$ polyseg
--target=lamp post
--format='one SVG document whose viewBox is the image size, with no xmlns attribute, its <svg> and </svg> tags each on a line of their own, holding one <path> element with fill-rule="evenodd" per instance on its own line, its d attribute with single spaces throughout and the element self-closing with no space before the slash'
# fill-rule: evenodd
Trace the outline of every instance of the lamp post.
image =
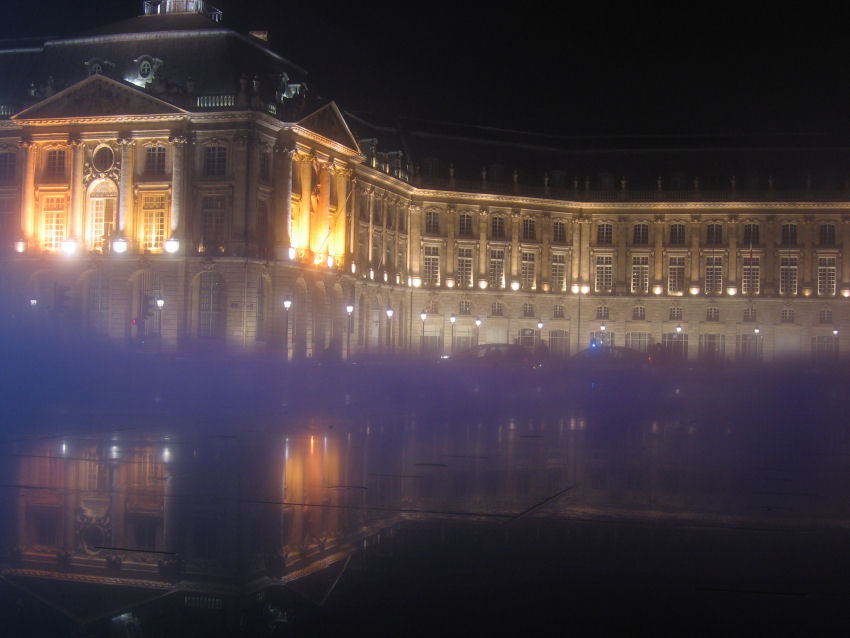
<svg viewBox="0 0 850 638">
<path fill-rule="evenodd" d="M 579 352 L 581 339 L 580 337 L 581 333 L 581 304 L 582 296 L 586 295 L 589 291 L 589 286 L 586 284 L 579 284 L 577 283 L 572 285 L 571 290 L 573 293 L 578 295 L 577 325 L 576 328 L 576 352 Z"/>
<path fill-rule="evenodd" d="M 480 318 L 476 318 L 475 320 L 476 332 L 476 345 L 480 345 L 480 329 L 481 323 L 482 323 Z"/>
<path fill-rule="evenodd" d="M 285 311 L 285 330 L 284 328 L 285 336 L 284 342 L 285 350 L 285 360 L 288 361 L 289 359 L 289 311 L 292 304 L 292 300 L 288 297 L 286 297 L 283 302 L 283 304 Z"/>
<path fill-rule="evenodd" d="M 453 313 L 449 318 L 451 326 L 451 349 L 450 351 L 453 355 L 455 348 L 455 327 L 456 317 Z"/>
<path fill-rule="evenodd" d="M 420 345 L 420 354 L 424 356 L 424 352 L 425 324 L 427 318 L 427 314 L 424 310 L 420 313 L 420 317 L 422 324 L 422 329 Z"/>
<path fill-rule="evenodd" d="M 353 303 L 348 303 L 345 308 L 348 316 L 348 329 L 346 337 L 346 360 L 350 360 L 350 345 L 351 333 L 353 330 L 353 315 L 354 307 Z"/>
<path fill-rule="evenodd" d="M 388 340 L 389 346 L 391 353 L 393 350 L 393 346 L 392 323 L 392 319 L 394 312 L 392 308 L 387 308 L 386 313 L 388 320 Z"/>
</svg>

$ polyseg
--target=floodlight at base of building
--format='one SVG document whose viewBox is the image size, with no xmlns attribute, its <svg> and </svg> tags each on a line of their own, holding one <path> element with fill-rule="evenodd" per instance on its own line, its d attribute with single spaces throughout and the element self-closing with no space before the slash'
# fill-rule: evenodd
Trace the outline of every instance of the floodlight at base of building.
<svg viewBox="0 0 850 638">
<path fill-rule="evenodd" d="M 62 251 L 65 255 L 70 256 L 75 255 L 77 248 L 77 244 L 76 240 L 72 239 L 68 239 L 62 242 Z"/>
<path fill-rule="evenodd" d="M 112 246 L 112 250 L 117 254 L 123 254 L 127 251 L 128 247 L 128 243 L 126 239 L 122 238 L 118 238 L 113 241 Z"/>
<path fill-rule="evenodd" d="M 515 281 L 511 282 L 511 289 L 514 291 L 518 291 L 520 287 L 520 285 L 519 281 Z"/>
<path fill-rule="evenodd" d="M 180 244 L 179 240 L 172 237 L 165 241 L 164 247 L 166 252 L 170 254 L 174 254 L 179 250 Z"/>
<path fill-rule="evenodd" d="M 736 295 L 738 291 L 737 287 L 733 286 L 729 286 L 728 288 L 727 286 L 727 294 L 730 296 L 734 296 Z"/>
<path fill-rule="evenodd" d="M 661 285 L 657 285 L 653 286 L 653 293 L 656 295 L 661 295 L 663 292 L 663 286 Z"/>
<path fill-rule="evenodd" d="M 412 280 L 412 284 L 414 288 L 418 288 L 421 287 L 422 283 L 421 277 L 413 277 Z"/>
<path fill-rule="evenodd" d="M 700 294 L 700 287 L 698 286 L 691 286 L 689 290 L 690 294 L 695 296 Z"/>
<path fill-rule="evenodd" d="M 293 247 L 289 247 L 288 252 L 288 257 L 290 261 L 294 261 L 296 257 L 296 249 Z"/>
<path fill-rule="evenodd" d="M 481 290 L 485 290 L 487 288 L 488 284 L 487 280 L 483 279 L 480 279 L 478 283 L 479 287 Z"/>
<path fill-rule="evenodd" d="M 14 242 L 14 250 L 18 253 L 22 253 L 26 252 L 27 244 L 26 240 L 19 240 Z"/>
</svg>

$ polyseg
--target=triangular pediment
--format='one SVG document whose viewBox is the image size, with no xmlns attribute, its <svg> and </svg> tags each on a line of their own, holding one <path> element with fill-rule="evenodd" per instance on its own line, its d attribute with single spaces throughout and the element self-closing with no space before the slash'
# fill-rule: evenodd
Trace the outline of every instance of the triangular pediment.
<svg viewBox="0 0 850 638">
<path fill-rule="evenodd" d="M 135 89 L 98 74 L 93 75 L 26 109 L 13 116 L 13 120 L 30 120 L 101 117 L 168 115 L 186 114 L 186 111 Z"/>
<path fill-rule="evenodd" d="M 337 106 L 334 102 L 330 102 L 298 121 L 298 125 L 346 147 L 353 150 L 356 154 L 360 152 L 357 142 L 350 130 Z"/>
</svg>

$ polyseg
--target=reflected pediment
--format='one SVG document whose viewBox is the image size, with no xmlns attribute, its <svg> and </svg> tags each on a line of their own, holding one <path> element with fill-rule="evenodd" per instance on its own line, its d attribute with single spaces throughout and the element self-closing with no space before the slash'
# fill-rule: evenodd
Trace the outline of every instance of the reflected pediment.
<svg viewBox="0 0 850 638">
<path fill-rule="evenodd" d="M 298 121 L 298 125 L 321 135 L 350 149 L 357 153 L 361 152 L 357 142 L 334 102 L 330 102 Z"/>
<path fill-rule="evenodd" d="M 186 111 L 101 75 L 95 74 L 46 99 L 31 106 L 10 118 L 18 121 L 29 120 L 98 117 L 168 115 L 184 114 Z"/>
</svg>

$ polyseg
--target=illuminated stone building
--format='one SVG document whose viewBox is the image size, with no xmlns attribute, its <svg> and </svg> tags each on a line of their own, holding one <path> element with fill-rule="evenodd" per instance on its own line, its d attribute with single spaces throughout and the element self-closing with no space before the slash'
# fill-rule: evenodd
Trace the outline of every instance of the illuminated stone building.
<svg viewBox="0 0 850 638">
<path fill-rule="evenodd" d="M 197 0 L 144 2 L 144 15 L 75 37 L 15 43 L 0 53 L 0 233 L 2 237 L 2 295 L 15 315 L 118 342 L 155 344 L 168 348 L 205 344 L 284 350 L 293 358 L 400 352 L 446 352 L 485 342 L 520 343 L 534 349 L 542 340 L 554 356 L 565 356 L 596 342 L 646 350 L 659 343 L 679 357 L 736 360 L 838 354 L 850 287 L 850 235 L 845 153 L 818 145 L 798 150 L 706 147 L 633 149 L 579 148 L 527 135 L 470 139 L 469 131 L 379 127 L 309 94 L 302 69 L 268 49 L 264 33 L 240 35 L 221 26 L 221 13 Z"/>
</svg>

